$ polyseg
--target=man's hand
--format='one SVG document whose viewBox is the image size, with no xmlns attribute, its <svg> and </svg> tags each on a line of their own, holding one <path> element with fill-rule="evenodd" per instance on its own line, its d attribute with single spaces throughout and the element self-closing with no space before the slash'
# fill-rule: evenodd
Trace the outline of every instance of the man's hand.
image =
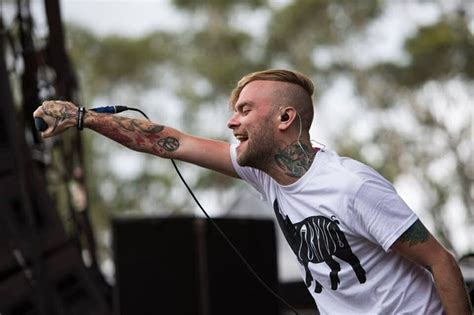
<svg viewBox="0 0 474 315">
<path fill-rule="evenodd" d="M 61 101 L 44 101 L 40 107 L 33 113 L 33 117 L 36 118 L 38 117 L 43 119 L 48 126 L 46 130 L 41 133 L 42 137 L 45 138 L 60 134 L 70 127 L 76 126 L 77 122 L 78 107 L 71 102 Z"/>
</svg>

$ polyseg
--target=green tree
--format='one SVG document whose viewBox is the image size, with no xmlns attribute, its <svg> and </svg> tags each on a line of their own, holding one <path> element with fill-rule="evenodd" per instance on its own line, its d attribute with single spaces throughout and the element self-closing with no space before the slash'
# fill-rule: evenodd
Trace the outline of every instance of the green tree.
<svg viewBox="0 0 474 315">
<path fill-rule="evenodd" d="M 460 10 L 446 15 L 436 23 L 419 28 L 416 34 L 406 40 L 405 49 L 409 57 L 409 63 L 404 65 L 390 64 L 379 64 L 367 70 L 359 82 L 359 91 L 372 107 L 370 110 L 377 111 L 381 121 L 396 109 L 400 112 L 404 111 L 412 120 L 411 133 L 403 129 L 407 124 L 380 123 L 369 142 L 385 146 L 382 171 L 389 170 L 390 177 L 394 179 L 399 174 L 413 174 L 429 199 L 426 203 L 436 232 L 446 245 L 456 250 L 451 241 L 455 229 L 447 224 L 449 215 L 459 218 L 460 225 L 466 224 L 462 232 L 467 233 L 474 223 L 474 212 L 471 196 L 474 174 L 472 139 L 472 105 L 467 97 L 472 96 L 474 73 L 474 36 L 469 27 L 470 18 Z M 448 212 L 455 205 L 457 211 Z M 374 93 L 377 89 L 382 93 Z"/>
<path fill-rule="evenodd" d="M 440 6 L 440 17 L 434 24 L 420 27 L 405 43 L 404 52 L 408 58 L 399 62 L 374 62 L 366 66 L 351 56 L 350 43 L 367 36 L 367 28 L 394 2 L 370 0 L 353 1 L 297 0 L 278 6 L 266 1 L 194 1 L 174 0 L 174 6 L 200 22 L 181 32 L 154 32 L 139 38 L 113 36 L 99 37 L 84 29 L 69 25 L 70 48 L 81 75 L 86 104 L 121 103 L 128 105 L 141 104 L 154 120 L 177 127 L 187 132 L 228 140 L 230 135 L 225 126 L 228 93 L 242 75 L 251 71 L 272 67 L 288 67 L 308 73 L 317 82 L 318 98 L 340 78 L 346 78 L 352 84 L 363 115 L 372 117 L 369 136 L 361 138 L 352 133 L 361 121 L 353 121 L 331 137 L 338 152 L 366 161 L 392 181 L 398 182 L 410 175 L 416 182 L 421 194 L 425 195 L 424 210 L 436 233 L 450 248 L 454 226 L 446 223 L 454 203 L 458 208 L 458 215 L 464 219 L 463 228 L 473 227 L 472 193 L 473 188 L 472 141 L 468 136 L 472 126 L 472 108 L 458 94 L 471 95 L 473 80 L 473 47 L 472 16 L 462 6 L 450 11 Z M 94 202 L 114 213 L 128 210 L 165 212 L 188 211 L 196 208 L 167 162 L 136 153 L 135 157 L 140 165 L 136 175 L 125 178 L 110 166 L 111 156 L 119 155 L 123 148 L 90 134 L 94 159 L 90 164 L 91 191 Z M 181 164 L 185 176 L 201 195 L 221 206 L 239 188 L 236 182 L 217 174 Z M 268 20 L 260 37 L 237 23 L 239 17 L 258 10 L 265 13 Z M 315 54 L 327 50 L 331 56 L 330 61 L 323 65 L 315 59 Z M 209 124 L 209 112 L 213 115 L 220 124 Z M 455 112 L 461 112 L 454 125 L 451 120 Z M 166 105 L 160 95 L 166 95 Z"/>
</svg>

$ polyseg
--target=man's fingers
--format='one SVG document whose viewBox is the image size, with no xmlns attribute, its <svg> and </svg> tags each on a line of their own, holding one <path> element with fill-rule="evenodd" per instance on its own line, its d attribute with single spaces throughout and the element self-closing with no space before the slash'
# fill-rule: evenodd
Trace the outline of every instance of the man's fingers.
<svg viewBox="0 0 474 315">
<path fill-rule="evenodd" d="M 44 114 L 44 110 L 43 112 L 42 106 L 39 106 L 33 113 L 33 118 L 40 117 L 42 117 Z"/>
</svg>

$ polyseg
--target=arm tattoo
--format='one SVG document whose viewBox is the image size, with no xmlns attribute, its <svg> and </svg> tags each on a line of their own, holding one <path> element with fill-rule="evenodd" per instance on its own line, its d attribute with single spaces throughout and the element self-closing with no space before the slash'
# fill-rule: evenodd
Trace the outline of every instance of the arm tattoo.
<svg viewBox="0 0 474 315">
<path fill-rule="evenodd" d="M 97 126 L 94 127 L 95 130 L 124 145 L 132 149 L 139 151 L 153 153 L 161 156 L 167 151 L 169 152 L 177 150 L 179 146 L 179 141 L 173 137 L 167 136 L 166 132 L 163 132 L 165 128 L 164 126 L 155 124 L 148 121 L 135 119 L 119 116 L 111 116 L 113 123 L 103 122 Z"/>
<path fill-rule="evenodd" d="M 280 150 L 276 153 L 274 157 L 276 162 L 278 166 L 284 170 L 287 175 L 292 177 L 299 178 L 303 176 L 307 172 L 311 165 L 313 161 L 316 153 L 305 145 L 299 144 L 298 142 L 294 142 L 294 143 L 285 148 Z"/>
<path fill-rule="evenodd" d="M 157 141 L 157 145 L 169 152 L 174 151 L 178 149 L 180 145 L 179 141 L 176 138 L 172 137 L 165 137 L 167 138 L 163 138 Z"/>
<path fill-rule="evenodd" d="M 408 246 L 412 247 L 411 246 L 426 242 L 427 241 L 429 237 L 429 233 L 428 231 L 419 219 L 402 234 L 399 239 L 402 242 L 409 242 Z"/>
<path fill-rule="evenodd" d="M 121 127 L 129 131 L 137 131 L 135 130 L 141 131 L 147 133 L 157 133 L 161 132 L 164 128 L 164 126 L 151 123 L 142 120 L 126 118 L 126 117 L 117 116 L 113 116 L 113 120 L 118 123 Z"/>
<path fill-rule="evenodd" d="M 147 122 L 142 120 L 132 119 L 132 124 L 137 128 L 143 132 L 148 133 L 158 133 L 164 130 L 164 126 L 161 125 L 151 124 Z"/>
<path fill-rule="evenodd" d="M 135 131 L 135 128 L 133 123 L 131 119 L 119 116 L 113 116 L 112 119 L 116 122 L 123 128 L 129 131 Z"/>
</svg>

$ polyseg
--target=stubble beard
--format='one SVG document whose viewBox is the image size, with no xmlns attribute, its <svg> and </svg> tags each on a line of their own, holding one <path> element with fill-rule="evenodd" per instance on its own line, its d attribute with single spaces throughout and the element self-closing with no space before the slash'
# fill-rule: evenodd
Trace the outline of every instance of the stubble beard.
<svg viewBox="0 0 474 315">
<path fill-rule="evenodd" d="M 264 125 L 260 125 L 257 130 L 253 130 L 251 137 L 246 144 L 246 149 L 237 156 L 237 161 L 240 166 L 244 166 L 256 168 L 265 171 L 271 166 L 271 162 L 274 160 L 273 157 L 275 153 L 276 145 L 275 136 L 272 132 L 271 126 Z"/>
</svg>

